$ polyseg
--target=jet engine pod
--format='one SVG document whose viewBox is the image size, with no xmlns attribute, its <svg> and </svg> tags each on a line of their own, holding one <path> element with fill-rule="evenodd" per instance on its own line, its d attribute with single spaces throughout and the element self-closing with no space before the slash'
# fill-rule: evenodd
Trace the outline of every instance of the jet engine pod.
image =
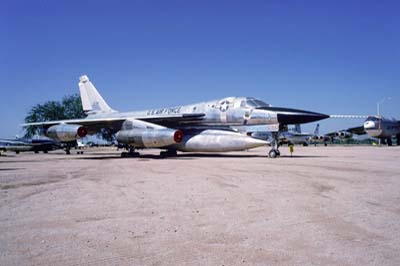
<svg viewBox="0 0 400 266">
<path fill-rule="evenodd" d="M 68 124 L 58 124 L 60 125 L 55 125 L 48 128 L 45 133 L 49 137 L 56 140 L 63 142 L 73 141 L 86 136 L 87 134 L 87 129 L 84 127 L 80 125 Z"/>
<path fill-rule="evenodd" d="M 191 152 L 214 152 L 237 151 L 244 150 L 261 146 L 266 146 L 269 142 L 259 139 L 254 138 L 246 135 L 231 131 L 210 129 L 197 131 L 195 130 L 192 132 L 185 132 L 185 135 L 183 141 L 175 146 L 177 150 Z"/>
<path fill-rule="evenodd" d="M 347 138 L 351 137 L 351 133 L 350 133 L 346 131 L 340 131 L 335 134 L 335 135 L 340 138 Z"/>
<path fill-rule="evenodd" d="M 180 143 L 183 138 L 183 132 L 180 130 L 171 129 L 167 128 L 161 129 L 140 129 L 122 130 L 116 133 L 116 137 L 117 141 L 126 144 L 132 145 L 136 147 L 157 148 L 163 147 L 171 145 Z"/>
</svg>

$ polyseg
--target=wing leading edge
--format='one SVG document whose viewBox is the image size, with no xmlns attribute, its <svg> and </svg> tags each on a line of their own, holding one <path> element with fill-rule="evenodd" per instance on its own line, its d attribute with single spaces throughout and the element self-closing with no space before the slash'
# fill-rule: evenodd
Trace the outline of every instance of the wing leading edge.
<svg viewBox="0 0 400 266">
<path fill-rule="evenodd" d="M 22 124 L 23 127 L 32 126 L 38 126 L 49 127 L 54 125 L 63 124 L 76 124 L 87 127 L 92 130 L 90 131 L 102 128 L 111 128 L 115 130 L 119 130 L 125 120 L 131 118 L 148 122 L 164 126 L 168 126 L 173 127 L 183 124 L 188 125 L 186 124 L 194 123 L 202 119 L 206 115 L 202 113 L 194 113 L 192 114 L 179 114 L 156 116 L 132 117 L 120 117 L 98 118 L 92 118 L 74 119 L 66 120 L 48 121 Z"/>
</svg>

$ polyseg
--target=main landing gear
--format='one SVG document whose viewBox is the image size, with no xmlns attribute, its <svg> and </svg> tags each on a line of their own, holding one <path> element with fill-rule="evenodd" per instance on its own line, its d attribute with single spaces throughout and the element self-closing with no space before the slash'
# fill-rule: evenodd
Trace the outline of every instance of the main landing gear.
<svg viewBox="0 0 400 266">
<path fill-rule="evenodd" d="M 272 149 L 270 150 L 268 154 L 269 158 L 275 158 L 279 156 L 280 156 L 279 145 L 278 140 L 279 142 L 278 135 L 280 133 L 276 132 L 272 132 L 272 138 L 271 145 Z"/>
<path fill-rule="evenodd" d="M 122 152 L 121 155 L 122 158 L 136 158 L 140 156 L 139 152 L 135 152 L 135 147 L 131 146 L 129 146 L 125 148 L 129 151 L 127 152 Z"/>
</svg>

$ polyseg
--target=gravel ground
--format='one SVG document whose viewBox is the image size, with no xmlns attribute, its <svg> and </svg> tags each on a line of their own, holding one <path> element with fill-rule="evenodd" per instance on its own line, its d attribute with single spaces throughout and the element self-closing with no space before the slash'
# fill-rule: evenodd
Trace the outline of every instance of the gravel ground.
<svg viewBox="0 0 400 266">
<path fill-rule="evenodd" d="M 44 154 L 25 153 L 18 155 L 9 153 L 0 158 L 0 265 L 242 265 L 400 265 L 400 147 L 351 147 L 295 147 L 294 157 L 290 157 L 286 146 L 282 148 L 282 157 L 277 159 L 266 158 L 267 149 L 263 148 L 242 152 L 219 154 L 180 154 L 175 158 L 159 159 L 157 150 L 143 150 L 141 158 L 119 158 L 119 153 L 112 148 L 94 148 L 86 150 L 84 155 L 66 155 L 61 151 Z"/>
</svg>

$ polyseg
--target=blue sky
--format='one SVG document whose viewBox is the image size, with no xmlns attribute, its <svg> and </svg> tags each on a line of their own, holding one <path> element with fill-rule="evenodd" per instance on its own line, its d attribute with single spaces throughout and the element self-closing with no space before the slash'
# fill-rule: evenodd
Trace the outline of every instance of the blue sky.
<svg viewBox="0 0 400 266">
<path fill-rule="evenodd" d="M 2 0 L 0 4 L 0 89 L 1 93 L 0 118 L 0 137 L 12 137 L 20 132 L 19 126 L 27 112 L 33 105 L 49 100 L 60 100 L 63 96 L 78 92 L 78 77 L 87 73 L 109 104 L 115 109 L 123 111 L 179 105 L 231 96 L 255 96 L 273 105 L 305 109 L 330 114 L 376 114 L 376 103 L 384 97 L 392 97 L 381 108 L 382 114 L 400 119 L 400 32 L 400 1 L 36 1 Z M 361 124 L 363 120 L 346 120 L 331 119 L 320 122 L 322 133 Z M 316 124 L 304 125 L 305 130 L 312 131 Z"/>
</svg>

